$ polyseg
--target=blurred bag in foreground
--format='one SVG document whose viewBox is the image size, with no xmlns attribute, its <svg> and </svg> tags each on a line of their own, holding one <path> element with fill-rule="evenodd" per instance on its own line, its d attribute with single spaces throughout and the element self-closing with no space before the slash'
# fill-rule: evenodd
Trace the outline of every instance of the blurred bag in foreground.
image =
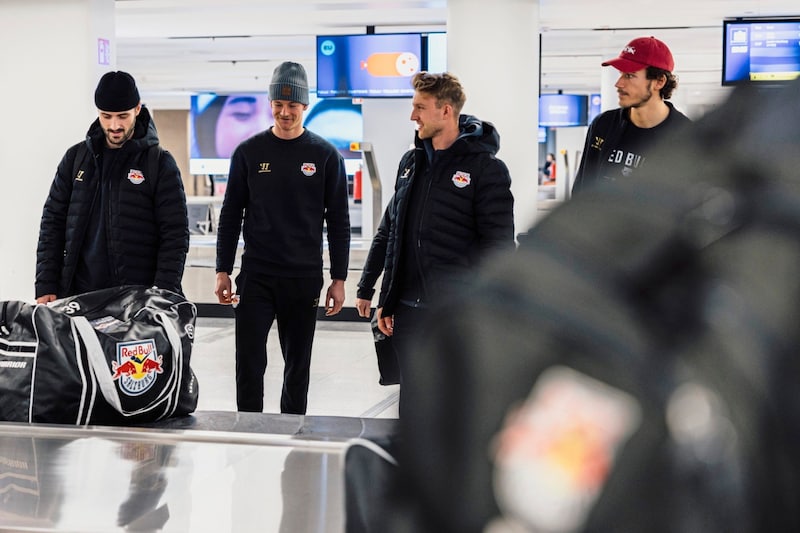
<svg viewBox="0 0 800 533">
<path fill-rule="evenodd" d="M 665 144 L 636 181 L 604 183 L 556 209 L 532 229 L 515 254 L 502 257 L 485 267 L 462 298 L 434 312 L 400 399 L 401 442 L 400 467 L 405 498 L 398 501 L 389 531 L 481 533 L 490 532 L 761 532 L 800 531 L 800 397 L 800 326 L 800 79 L 779 91 L 737 90 L 726 103 Z"/>
</svg>

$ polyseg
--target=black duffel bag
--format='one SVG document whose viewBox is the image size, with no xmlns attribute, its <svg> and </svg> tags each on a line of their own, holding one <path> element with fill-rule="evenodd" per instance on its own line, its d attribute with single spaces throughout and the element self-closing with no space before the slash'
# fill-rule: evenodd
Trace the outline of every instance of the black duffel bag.
<svg viewBox="0 0 800 533">
<path fill-rule="evenodd" d="M 198 384 L 190 365 L 197 307 L 182 296 L 167 290 L 140 286 L 122 286 L 82 294 L 57 300 L 46 305 L 35 305 L 20 301 L 0 301 L 0 420 L 5 421 L 74 424 L 123 424 L 155 421 L 194 412 L 198 398 Z"/>
</svg>

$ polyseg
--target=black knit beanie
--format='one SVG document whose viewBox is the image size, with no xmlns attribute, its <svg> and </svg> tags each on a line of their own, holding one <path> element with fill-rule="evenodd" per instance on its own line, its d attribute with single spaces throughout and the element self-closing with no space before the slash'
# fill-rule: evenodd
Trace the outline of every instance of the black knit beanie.
<svg viewBox="0 0 800 533">
<path fill-rule="evenodd" d="M 136 107 L 140 102 L 140 96 L 133 77 L 128 73 L 121 71 L 112 72 L 104 74 L 99 82 L 95 92 L 95 101 L 96 107 L 100 110 L 108 112 L 117 112 L 126 111 Z"/>
</svg>

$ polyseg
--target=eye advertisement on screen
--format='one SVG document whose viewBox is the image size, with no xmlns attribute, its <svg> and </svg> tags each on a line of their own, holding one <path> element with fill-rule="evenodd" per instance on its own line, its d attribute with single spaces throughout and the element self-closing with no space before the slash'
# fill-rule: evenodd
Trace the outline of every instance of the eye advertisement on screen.
<svg viewBox="0 0 800 533">
<path fill-rule="evenodd" d="M 413 97 L 411 77 L 421 69 L 421 61 L 422 47 L 420 34 L 410 33 L 408 34 L 374 34 L 331 36 L 317 36 L 317 95 L 322 98 L 347 96 L 368 98 L 375 97 Z"/>
<path fill-rule="evenodd" d="M 190 174 L 226 175 L 229 171 L 231 155 L 240 142 L 272 126 L 273 120 L 268 96 L 265 92 L 250 94 L 229 94 L 225 95 L 206 93 L 191 96 L 190 107 Z M 350 151 L 350 143 L 362 139 L 363 123 L 360 104 L 356 103 L 350 98 L 320 99 L 312 91 L 309 95 L 309 107 L 304 113 L 304 126 L 331 142 L 344 157 L 349 175 L 354 172 L 361 160 L 361 154 Z"/>
</svg>

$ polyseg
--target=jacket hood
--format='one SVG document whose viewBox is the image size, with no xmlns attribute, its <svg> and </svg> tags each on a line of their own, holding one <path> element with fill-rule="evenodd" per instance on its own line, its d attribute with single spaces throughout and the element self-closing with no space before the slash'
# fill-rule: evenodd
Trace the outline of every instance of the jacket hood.
<svg viewBox="0 0 800 533">
<path fill-rule="evenodd" d="M 493 124 L 489 122 L 483 121 L 471 115 L 466 115 L 462 114 L 459 118 L 459 126 L 460 134 L 456 140 L 450 148 L 457 153 L 488 153 L 495 156 L 499 149 L 499 135 Z M 421 140 L 415 132 L 415 146 L 421 148 L 430 147 L 430 139 Z"/>
<path fill-rule="evenodd" d="M 462 145 L 472 152 L 487 152 L 495 156 L 499 148 L 500 139 L 499 134 L 493 124 L 489 122 L 483 121 L 474 116 L 462 114 L 459 118 L 459 124 L 460 134 L 454 145 Z"/>
<path fill-rule="evenodd" d="M 147 107 L 143 104 L 141 110 L 136 119 L 133 136 L 129 140 L 124 143 L 120 149 L 126 151 L 138 152 L 143 151 L 151 146 L 159 144 L 157 130 Z M 98 153 L 102 145 L 105 141 L 105 134 L 102 129 L 98 117 L 90 126 L 87 132 L 86 138 L 86 142 L 92 153 Z"/>
</svg>

